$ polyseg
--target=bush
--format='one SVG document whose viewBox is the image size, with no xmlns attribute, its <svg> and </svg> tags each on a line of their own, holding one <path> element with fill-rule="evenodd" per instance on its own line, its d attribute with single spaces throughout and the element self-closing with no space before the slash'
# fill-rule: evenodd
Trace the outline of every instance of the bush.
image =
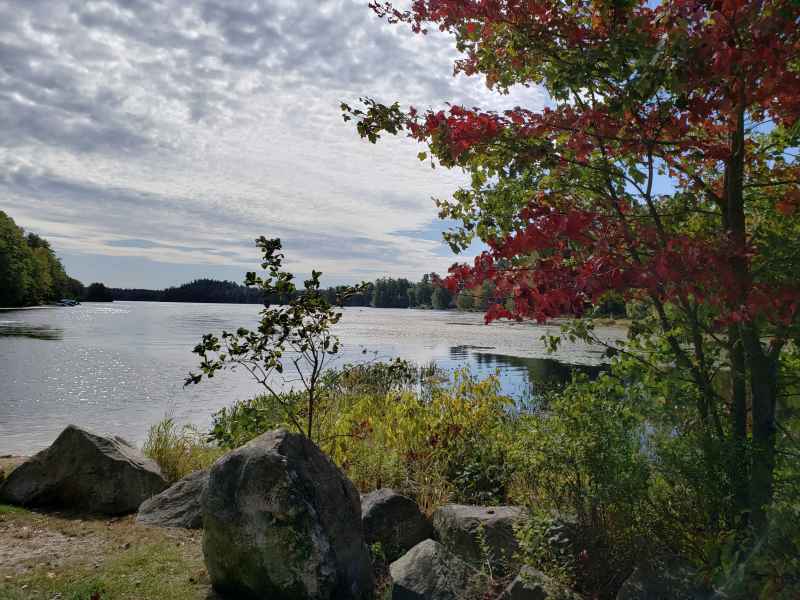
<svg viewBox="0 0 800 600">
<path fill-rule="evenodd" d="M 297 414 L 305 399 L 305 395 L 300 393 L 286 392 L 281 395 L 281 402 L 276 402 L 273 396 L 260 395 L 252 399 L 237 402 L 230 407 L 221 409 L 212 416 L 212 424 L 208 439 L 222 448 L 231 449 L 239 447 L 265 432 L 281 427 L 289 427 L 283 406 L 293 406 Z"/>
<path fill-rule="evenodd" d="M 504 501 L 513 470 L 506 457 L 510 442 L 511 400 L 499 394 L 499 381 L 493 377 L 480 382 L 465 371 L 456 373 L 451 381 L 433 366 L 418 367 L 404 361 L 392 361 L 345 366 L 325 373 L 318 402 L 318 416 L 313 437 L 362 491 L 392 486 L 417 499 L 423 509 L 430 510 L 449 500 L 477 503 L 497 503 Z M 216 412 L 209 438 L 223 448 L 235 448 L 271 429 L 287 425 L 284 414 L 271 397 L 257 397 Z M 281 405 L 301 405 L 304 395 L 287 392 L 282 395 Z"/>
<path fill-rule="evenodd" d="M 510 498 L 512 502 L 528 505 L 538 516 L 521 532 L 520 541 L 527 562 L 563 580 L 565 576 L 580 592 L 596 594 L 600 598 L 612 598 L 651 537 L 650 487 L 652 480 L 652 464 L 646 452 L 647 428 L 626 397 L 626 388 L 604 374 L 595 382 L 577 379 L 563 391 L 551 394 L 546 404 L 546 412 L 521 416 L 512 451 L 512 460 L 516 468 Z M 551 529 L 557 523 L 562 543 L 553 545 L 556 537 Z"/>
<path fill-rule="evenodd" d="M 338 418 L 336 413 L 347 410 L 358 397 L 365 396 L 383 398 L 391 392 L 414 391 L 429 395 L 431 387 L 442 378 L 442 373 L 433 365 L 419 367 L 403 360 L 397 359 L 391 361 L 357 364 L 348 364 L 338 369 L 329 369 L 324 372 L 319 385 L 320 393 L 317 402 L 317 420 L 314 427 L 314 439 L 322 444 L 331 437 L 330 431 Z M 275 395 L 261 395 L 251 399 L 237 402 L 230 407 L 224 408 L 213 415 L 209 440 L 224 448 L 235 448 L 268 431 L 281 427 L 292 428 L 292 424 L 287 418 L 287 413 L 298 415 L 302 420 L 306 415 L 305 392 L 288 390 Z"/>
<path fill-rule="evenodd" d="M 734 532 L 724 532 L 715 540 L 711 540 L 707 546 L 710 569 L 709 576 L 724 595 L 732 600 L 786 600 L 800 598 L 800 505 L 778 503 L 769 510 L 769 523 L 765 533 L 753 539 L 743 539 Z"/>
<path fill-rule="evenodd" d="M 327 439 L 321 438 L 326 449 L 361 490 L 389 486 L 399 489 L 415 498 L 424 510 L 432 511 L 438 505 L 449 500 L 468 502 L 501 501 L 505 496 L 505 489 L 510 478 L 504 467 L 511 400 L 499 394 L 499 382 L 494 376 L 480 382 L 465 371 L 455 373 L 452 381 L 431 386 L 427 394 L 406 390 L 381 396 L 365 394 L 337 398 Z"/>
<path fill-rule="evenodd" d="M 769 533 L 748 542 L 718 526 L 724 520 L 722 499 L 731 455 L 724 447 L 714 449 L 719 468 L 710 471 L 692 418 L 677 418 L 675 406 L 694 402 L 680 378 L 655 378 L 622 364 L 592 381 L 577 375 L 565 388 L 548 388 L 533 408 L 522 408 L 500 393 L 496 376 L 480 381 L 464 370 L 446 379 L 435 368 L 419 368 L 397 361 L 343 367 L 325 374 L 314 437 L 361 491 L 390 486 L 412 497 L 428 513 L 443 503 L 520 504 L 529 507 L 534 517 L 519 530 L 521 559 L 592 598 L 612 598 L 634 567 L 665 557 L 678 557 L 696 567 L 704 581 L 712 581 L 731 598 L 797 598 L 800 540 L 796 456 L 798 451 L 783 441 L 779 458 L 780 501 L 771 514 Z M 216 413 L 211 437 L 225 447 L 234 447 L 285 422 L 271 400 L 256 398 Z M 287 393 L 282 403 L 302 402 Z"/>
<path fill-rule="evenodd" d="M 172 483 L 184 477 L 193 471 L 209 467 L 218 458 L 225 452 L 221 448 L 210 445 L 203 440 L 204 436 L 194 428 L 189 426 L 178 427 L 172 418 L 166 418 L 150 428 L 147 439 L 143 447 L 143 453 L 158 463 L 165 477 Z"/>
</svg>

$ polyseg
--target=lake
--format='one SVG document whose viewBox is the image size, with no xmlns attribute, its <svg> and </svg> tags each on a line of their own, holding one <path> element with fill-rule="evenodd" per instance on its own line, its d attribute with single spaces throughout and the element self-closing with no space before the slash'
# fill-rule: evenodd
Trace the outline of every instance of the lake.
<svg viewBox="0 0 800 600">
<path fill-rule="evenodd" d="M 203 334 L 256 324 L 259 305 L 123 302 L 107 304 L 87 303 L 77 307 L 0 311 L 0 454 L 27 454 L 46 447 L 67 424 L 73 423 L 101 432 L 118 434 L 140 445 L 150 425 L 169 414 L 179 421 L 206 428 L 214 411 L 259 392 L 259 386 L 244 372 L 225 372 L 196 386 L 183 387 L 184 376 L 198 364 L 192 350 Z M 557 325 L 498 323 L 485 326 L 481 314 L 446 311 L 358 308 L 346 308 L 336 331 L 344 345 L 338 363 L 399 357 L 423 364 L 433 362 L 447 370 L 468 367 L 481 377 L 498 372 L 504 392 L 519 398 L 535 394 L 535 383 L 545 378 L 564 379 L 575 365 L 590 369 L 603 363 L 601 347 L 564 343 L 557 354 L 549 356 L 540 337 L 558 332 Z M 600 336 L 610 340 L 624 337 L 626 331 L 618 326 L 597 330 Z"/>
</svg>

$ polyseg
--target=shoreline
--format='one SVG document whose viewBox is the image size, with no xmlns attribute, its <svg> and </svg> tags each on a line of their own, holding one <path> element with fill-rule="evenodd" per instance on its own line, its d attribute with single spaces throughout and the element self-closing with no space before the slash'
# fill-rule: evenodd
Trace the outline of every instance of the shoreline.
<svg viewBox="0 0 800 600">
<path fill-rule="evenodd" d="M 63 307 L 56 305 L 39 305 L 41 306 L 17 307 L 0 307 L 0 312 L 25 311 L 30 310 L 53 309 Z"/>
</svg>

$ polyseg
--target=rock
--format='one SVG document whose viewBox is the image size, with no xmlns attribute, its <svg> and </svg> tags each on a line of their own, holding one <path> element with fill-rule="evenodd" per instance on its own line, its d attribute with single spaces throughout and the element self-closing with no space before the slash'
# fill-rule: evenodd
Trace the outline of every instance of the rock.
<svg viewBox="0 0 800 600">
<path fill-rule="evenodd" d="M 418 544 L 402 557 L 390 565 L 390 571 L 392 582 L 391 600 L 462 600 L 466 598 L 480 598 L 485 587 L 485 580 L 481 574 L 438 542 L 428 539 Z"/>
<path fill-rule="evenodd" d="M 380 543 L 387 560 L 392 561 L 397 559 L 421 541 L 432 537 L 433 533 L 432 525 L 426 516 L 422 514 L 416 502 L 390 489 L 386 488 L 374 491 L 364 496 L 361 501 L 362 521 L 365 539 L 368 544 Z"/>
<path fill-rule="evenodd" d="M 541 572 L 529 566 L 524 566 L 518 575 L 497 599 L 500 600 L 579 600 L 580 596 L 565 586 L 561 585 Z"/>
<path fill-rule="evenodd" d="M 50 447 L 32 457 L 13 471 L 0 486 L 0 501 L 16 505 L 68 508 L 103 514 L 122 514 L 135 511 L 143 501 L 165 489 L 167 484 L 157 464 L 144 456 L 122 438 L 101 436 L 71 425 L 58 436 Z"/>
<path fill-rule="evenodd" d="M 488 563 L 496 574 L 509 572 L 518 546 L 513 526 L 525 518 L 525 510 L 519 507 L 509 506 L 487 507 L 451 504 L 443 506 L 436 510 L 433 516 L 433 526 L 441 543 L 458 556 L 474 566 L 482 566 Z"/>
<path fill-rule="evenodd" d="M 277 429 L 262 435 L 220 459 L 211 467 L 203 507 L 204 532 L 203 549 L 207 568 L 214 588 L 223 595 L 272 600 L 359 600 L 372 598 L 374 589 L 369 551 L 364 541 L 362 530 L 360 499 L 354 486 L 317 446 L 304 436 Z"/>
<path fill-rule="evenodd" d="M 714 597 L 714 592 L 695 583 L 695 571 L 691 565 L 677 558 L 666 558 L 657 561 L 650 565 L 637 567 L 622 585 L 617 594 L 617 600 L 707 600 Z"/>
<path fill-rule="evenodd" d="M 208 478 L 208 470 L 199 470 L 190 474 L 159 494 L 150 498 L 141 504 L 136 519 L 137 523 L 154 526 L 193 529 L 202 528 L 202 495 L 206 489 Z"/>
</svg>

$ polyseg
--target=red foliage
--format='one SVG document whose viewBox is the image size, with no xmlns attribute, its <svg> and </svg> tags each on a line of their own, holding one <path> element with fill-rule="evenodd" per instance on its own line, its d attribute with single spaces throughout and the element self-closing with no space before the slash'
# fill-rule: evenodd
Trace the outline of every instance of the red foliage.
<svg viewBox="0 0 800 600">
<path fill-rule="evenodd" d="M 628 157 L 643 165 L 658 160 L 679 188 L 706 199 L 722 213 L 726 203 L 721 176 L 714 182 L 695 173 L 721 173 L 734 151 L 731 141 L 744 108 L 753 120 L 763 119 L 775 126 L 792 127 L 800 118 L 800 7 L 791 0 L 670 0 L 654 5 L 644 0 L 627 3 L 598 0 L 572 0 L 566 8 L 562 0 L 412 0 L 409 10 L 400 10 L 388 3 L 371 3 L 377 14 L 410 24 L 421 33 L 428 24 L 460 35 L 467 55 L 456 66 L 466 74 L 483 72 L 490 84 L 511 71 L 524 79 L 525 67 L 544 60 L 535 53 L 562 47 L 578 48 L 589 57 L 622 38 L 653 50 L 654 62 L 666 55 L 675 76 L 668 93 L 638 99 L 618 89 L 618 96 L 629 101 L 623 109 L 602 103 L 578 102 L 536 112 L 519 108 L 499 114 L 455 106 L 446 111 L 411 114 L 410 133 L 419 140 L 444 145 L 452 162 L 463 161 L 501 138 L 514 141 L 520 160 L 550 157 L 554 173 L 588 165 L 589 158 L 601 152 L 610 159 Z M 744 282 L 738 269 L 748 271 L 757 250 L 749 241 L 718 233 L 680 233 L 661 227 L 658 218 L 626 219 L 633 210 L 648 217 L 645 206 L 635 206 L 613 195 L 597 198 L 593 205 L 567 194 L 539 193 L 519 216 L 521 224 L 506 238 L 490 241 L 490 249 L 477 257 L 472 265 L 455 265 L 445 283 L 454 290 L 494 281 L 498 297 L 513 297 L 513 312 L 494 305 L 486 314 L 487 321 L 499 318 L 533 318 L 540 321 L 567 313 L 579 314 L 609 291 L 632 297 L 642 293 L 665 302 L 702 302 L 717 312 L 719 325 L 763 316 L 777 324 L 790 322 L 797 314 L 800 290 L 774 288 L 750 279 Z M 539 50 L 508 57 L 504 43 L 509 29 L 524 35 L 527 47 Z M 795 184 L 774 206 L 785 217 L 800 209 L 800 191 Z M 487 59 L 486 48 L 494 48 L 493 58 Z"/>
</svg>

